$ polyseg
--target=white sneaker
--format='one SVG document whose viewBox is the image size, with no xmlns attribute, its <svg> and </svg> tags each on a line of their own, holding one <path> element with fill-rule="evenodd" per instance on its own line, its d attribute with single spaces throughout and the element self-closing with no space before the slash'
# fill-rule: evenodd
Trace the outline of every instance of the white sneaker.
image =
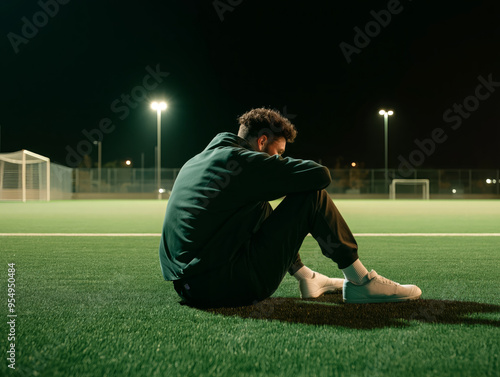
<svg viewBox="0 0 500 377">
<path fill-rule="evenodd" d="M 300 280 L 299 285 L 300 290 L 301 294 L 301 298 L 316 298 L 327 292 L 337 292 L 342 290 L 344 283 L 344 279 L 334 278 L 330 278 L 326 276 L 316 272 L 314 272 L 314 276 L 309 279 L 304 279 Z"/>
<path fill-rule="evenodd" d="M 373 269 L 367 276 L 369 280 L 368 282 L 362 285 L 357 285 L 345 280 L 343 290 L 343 300 L 347 303 L 372 303 L 397 302 L 411 300 L 415 300 L 421 297 L 422 292 L 416 285 L 401 285 L 377 274 Z"/>
</svg>

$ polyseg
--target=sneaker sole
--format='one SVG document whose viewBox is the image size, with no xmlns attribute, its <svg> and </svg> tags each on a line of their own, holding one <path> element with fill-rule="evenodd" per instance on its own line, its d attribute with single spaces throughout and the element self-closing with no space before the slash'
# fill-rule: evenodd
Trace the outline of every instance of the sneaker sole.
<svg viewBox="0 0 500 377">
<path fill-rule="evenodd" d="M 331 289 L 327 288 L 323 288 L 316 291 L 310 295 L 308 296 L 301 296 L 301 298 L 317 298 L 324 294 L 325 293 L 336 293 L 341 292 L 343 288 L 341 287 L 339 288 Z"/>
<path fill-rule="evenodd" d="M 411 301 L 420 299 L 421 295 L 416 296 L 401 298 L 388 298 L 382 299 L 384 298 L 376 299 L 359 299 L 353 300 L 343 299 L 344 304 L 345 303 L 359 304 L 370 303 L 377 303 L 396 302 L 400 302 Z"/>
</svg>

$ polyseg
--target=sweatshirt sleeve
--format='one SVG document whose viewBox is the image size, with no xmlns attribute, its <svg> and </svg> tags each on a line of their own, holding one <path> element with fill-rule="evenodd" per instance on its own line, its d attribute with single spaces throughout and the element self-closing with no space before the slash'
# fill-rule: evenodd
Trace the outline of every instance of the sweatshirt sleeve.
<svg viewBox="0 0 500 377">
<path fill-rule="evenodd" d="M 319 190 L 326 188 L 331 182 L 330 172 L 327 168 L 311 160 L 303 160 L 290 158 L 288 157 L 284 158 L 278 155 L 270 156 L 266 153 L 250 151 L 246 150 L 240 154 L 241 162 L 241 174 L 249 196 L 256 200 L 273 200 L 291 193 Z"/>
</svg>

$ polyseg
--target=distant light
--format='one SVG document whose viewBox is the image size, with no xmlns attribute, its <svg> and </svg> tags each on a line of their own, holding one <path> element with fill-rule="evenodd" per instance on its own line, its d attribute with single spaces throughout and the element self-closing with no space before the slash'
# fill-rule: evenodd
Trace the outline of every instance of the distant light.
<svg viewBox="0 0 500 377">
<path fill-rule="evenodd" d="M 380 115 L 384 115 L 385 114 L 385 110 L 380 110 L 379 113 Z"/>
<path fill-rule="evenodd" d="M 496 184 L 497 182 L 497 180 L 495 179 L 493 179 L 493 183 Z"/>
<path fill-rule="evenodd" d="M 131 165 L 131 160 L 126 160 L 125 163 L 128 167 L 129 166 Z"/>
<path fill-rule="evenodd" d="M 458 191 L 456 189 L 452 189 L 452 193 L 454 194 Z"/>
<path fill-rule="evenodd" d="M 389 110 L 388 113 L 388 115 L 393 115 L 393 111 L 391 110 Z"/>
<path fill-rule="evenodd" d="M 493 183 L 492 182 L 492 180 L 490 179 L 486 179 L 486 183 L 489 184 Z"/>
<path fill-rule="evenodd" d="M 351 165 L 352 167 L 356 167 L 357 166 L 356 162 L 352 162 Z"/>
<path fill-rule="evenodd" d="M 162 188 L 160 188 L 159 191 L 160 194 L 164 193 L 166 190 Z"/>
</svg>

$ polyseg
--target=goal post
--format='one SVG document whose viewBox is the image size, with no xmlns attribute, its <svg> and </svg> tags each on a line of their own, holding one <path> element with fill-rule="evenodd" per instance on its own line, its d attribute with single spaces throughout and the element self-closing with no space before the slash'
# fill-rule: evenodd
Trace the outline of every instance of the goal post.
<svg viewBox="0 0 500 377">
<path fill-rule="evenodd" d="M 27 150 L 23 150 L 15 152 L 0 154 L 0 200 L 20 200 L 24 202 L 28 200 L 50 200 L 50 159 L 46 157 Z"/>
<path fill-rule="evenodd" d="M 390 199 L 396 199 L 396 189 L 397 185 L 422 185 L 422 198 L 427 201 L 430 197 L 430 188 L 429 179 L 393 179 L 390 185 L 389 195 Z"/>
</svg>

